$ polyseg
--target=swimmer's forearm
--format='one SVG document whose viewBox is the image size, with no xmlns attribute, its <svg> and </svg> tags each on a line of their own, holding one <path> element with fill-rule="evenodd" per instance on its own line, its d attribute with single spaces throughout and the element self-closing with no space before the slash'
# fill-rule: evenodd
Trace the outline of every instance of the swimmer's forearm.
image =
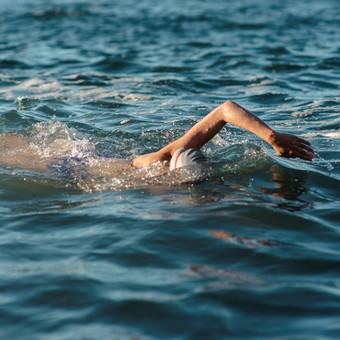
<svg viewBox="0 0 340 340">
<path fill-rule="evenodd" d="M 221 109 L 224 113 L 224 121 L 247 130 L 253 133 L 271 145 L 278 155 L 284 157 L 293 158 L 297 157 L 306 160 L 312 160 L 314 157 L 314 152 L 309 142 L 297 136 L 290 134 L 281 133 L 272 129 L 258 117 L 234 102 L 229 101 L 224 104 L 222 104 Z"/>
</svg>

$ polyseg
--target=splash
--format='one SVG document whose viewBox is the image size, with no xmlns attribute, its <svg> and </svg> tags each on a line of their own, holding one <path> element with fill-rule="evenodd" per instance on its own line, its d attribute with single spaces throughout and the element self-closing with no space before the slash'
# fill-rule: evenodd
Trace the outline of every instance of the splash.
<svg viewBox="0 0 340 340">
<path fill-rule="evenodd" d="M 58 121 L 54 122 L 45 122 L 34 124 L 28 133 L 30 140 L 28 147 L 29 148 L 37 152 L 37 155 L 41 157 L 62 157 L 66 156 L 73 157 L 82 157 L 95 149 L 95 145 L 87 138 L 82 136 L 78 131 L 69 127 L 61 122 Z"/>
</svg>

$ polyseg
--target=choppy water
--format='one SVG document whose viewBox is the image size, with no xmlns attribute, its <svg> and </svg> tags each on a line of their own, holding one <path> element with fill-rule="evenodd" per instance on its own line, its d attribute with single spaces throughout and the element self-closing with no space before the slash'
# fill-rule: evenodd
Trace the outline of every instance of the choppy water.
<svg viewBox="0 0 340 340">
<path fill-rule="evenodd" d="M 0 334 L 2 339 L 219 339 L 233 338 L 280 339 L 338 339 L 340 335 L 340 265 L 339 162 L 340 8 L 337 0 L 285 1 L 246 0 L 242 1 L 165 0 L 161 1 L 1 0 L 0 8 L 0 133 L 13 132 L 30 139 L 25 152 L 34 149 L 40 157 L 51 151 L 50 145 L 57 139 L 64 141 L 74 156 L 94 147 L 101 152 L 127 158 L 154 150 L 177 137 L 217 105 L 228 99 L 233 99 L 256 113 L 273 127 L 308 138 L 317 152 L 314 162 L 279 159 L 258 138 L 230 126 L 204 148 L 205 153 L 217 163 L 208 180 L 194 186 L 166 176 L 158 176 L 151 170 L 145 174 L 145 180 L 102 178 L 100 182 L 81 174 L 70 181 L 53 172 L 43 173 L 2 165 L 0 172 L 1 215 L 0 220 Z"/>
</svg>

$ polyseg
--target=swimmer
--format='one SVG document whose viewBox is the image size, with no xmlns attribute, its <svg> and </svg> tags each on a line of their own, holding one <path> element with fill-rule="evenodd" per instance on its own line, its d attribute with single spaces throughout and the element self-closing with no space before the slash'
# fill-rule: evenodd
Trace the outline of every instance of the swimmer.
<svg viewBox="0 0 340 340">
<path fill-rule="evenodd" d="M 229 100 L 216 108 L 197 123 L 181 137 L 155 152 L 135 157 L 131 160 L 120 160 L 113 158 L 97 156 L 97 161 L 91 165 L 93 170 L 89 173 L 115 177 L 121 175 L 125 175 L 137 168 L 147 167 L 158 162 L 171 170 L 193 164 L 207 162 L 200 148 L 213 138 L 227 123 L 244 129 L 254 134 L 272 146 L 279 156 L 309 160 L 313 159 L 314 153 L 308 141 L 291 134 L 281 133 L 271 128 L 257 116 L 236 103 Z M 71 150 L 67 144 L 57 139 L 50 148 L 48 157 L 39 157 L 34 149 L 24 149 L 28 142 L 26 137 L 13 134 L 3 134 L 0 139 L 0 163 L 11 165 L 21 168 L 45 171 L 71 168 L 72 164 L 80 164 L 86 166 L 86 160 L 71 156 L 67 153 Z"/>
</svg>

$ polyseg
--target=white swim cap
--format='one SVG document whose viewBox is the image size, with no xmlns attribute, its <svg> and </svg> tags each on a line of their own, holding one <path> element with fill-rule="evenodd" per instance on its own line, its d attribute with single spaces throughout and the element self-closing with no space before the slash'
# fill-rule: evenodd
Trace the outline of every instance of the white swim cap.
<svg viewBox="0 0 340 340">
<path fill-rule="evenodd" d="M 207 162 L 207 159 L 202 152 L 198 149 L 185 149 L 184 147 L 180 147 L 182 148 L 177 149 L 173 155 L 170 162 L 170 171 L 175 170 L 182 167 L 196 164 L 201 163 Z"/>
</svg>

